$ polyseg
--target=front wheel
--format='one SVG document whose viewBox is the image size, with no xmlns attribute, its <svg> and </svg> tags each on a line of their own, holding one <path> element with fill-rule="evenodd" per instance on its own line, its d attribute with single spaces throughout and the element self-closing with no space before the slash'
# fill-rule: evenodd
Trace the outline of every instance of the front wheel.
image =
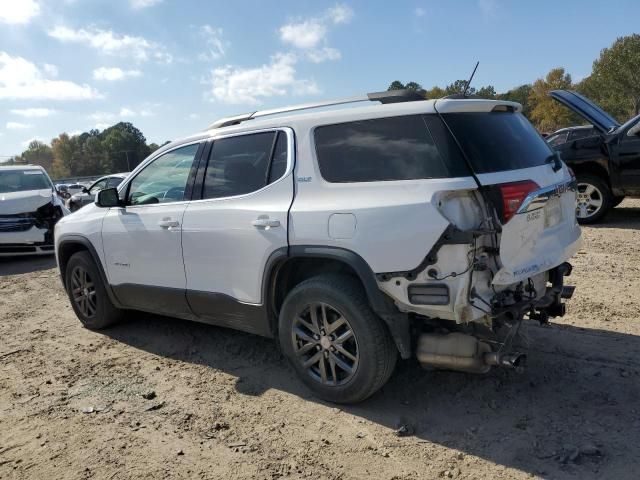
<svg viewBox="0 0 640 480">
<path fill-rule="evenodd" d="M 321 275 L 300 283 L 286 297 L 279 316 L 279 339 L 282 350 L 303 382 L 320 398 L 337 403 L 356 403 L 369 397 L 384 385 L 393 371 L 397 357 L 397 350 L 382 320 L 375 315 L 369 306 L 366 296 L 359 282 L 349 277 L 341 275 Z"/>
<path fill-rule="evenodd" d="M 577 186 L 577 193 L 576 216 L 579 223 L 584 224 L 591 224 L 599 222 L 613 206 L 613 196 L 607 182 L 597 176 L 589 174 L 578 175 L 576 180 Z"/>
<path fill-rule="evenodd" d="M 122 311 L 113 306 L 109 298 L 98 268 L 89 252 L 81 251 L 72 255 L 66 266 L 65 281 L 66 290 L 70 299 L 72 307 L 77 317 L 86 328 L 93 330 L 99 330 L 110 326 L 117 322 L 122 316 Z"/>
</svg>

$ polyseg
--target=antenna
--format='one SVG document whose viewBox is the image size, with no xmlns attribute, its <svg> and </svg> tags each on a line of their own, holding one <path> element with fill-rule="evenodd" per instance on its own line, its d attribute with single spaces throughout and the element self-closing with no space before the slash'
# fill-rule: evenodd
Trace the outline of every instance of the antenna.
<svg viewBox="0 0 640 480">
<path fill-rule="evenodd" d="M 465 88 L 463 92 L 463 97 L 467 97 L 467 92 L 469 88 L 471 82 L 474 76 L 479 65 L 479 61 L 478 60 L 469 79 L 466 83 Z"/>
</svg>

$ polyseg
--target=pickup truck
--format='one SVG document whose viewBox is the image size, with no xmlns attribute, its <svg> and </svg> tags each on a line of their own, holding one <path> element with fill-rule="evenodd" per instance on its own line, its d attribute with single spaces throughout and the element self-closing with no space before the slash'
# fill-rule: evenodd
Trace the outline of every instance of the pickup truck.
<svg viewBox="0 0 640 480">
<path fill-rule="evenodd" d="M 552 146 L 560 155 L 562 159 L 575 173 L 577 182 L 577 195 L 576 214 L 579 224 L 593 224 L 603 219 L 610 209 L 618 205 L 626 197 L 640 197 L 640 115 L 633 117 L 622 125 L 609 114 L 589 99 L 573 91 L 555 90 L 548 93 L 551 97 L 582 117 L 594 127 L 592 135 L 561 143 Z"/>
</svg>

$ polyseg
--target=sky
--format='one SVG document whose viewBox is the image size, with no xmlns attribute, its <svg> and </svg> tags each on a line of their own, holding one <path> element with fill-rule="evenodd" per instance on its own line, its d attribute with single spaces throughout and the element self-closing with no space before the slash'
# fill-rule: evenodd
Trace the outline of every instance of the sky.
<svg viewBox="0 0 640 480">
<path fill-rule="evenodd" d="M 476 61 L 481 61 L 473 86 L 493 85 L 499 93 L 544 76 L 551 69 L 562 65 L 577 81 L 590 73 L 593 60 L 619 36 L 640 32 L 640 3 L 636 0 L 599 1 L 422 0 L 410 1 L 346 0 L 342 1 L 280 0 L 189 1 L 185 0 L 0 0 L 0 161 L 21 152 L 33 138 L 48 142 L 62 132 L 77 134 L 93 128 L 103 129 L 119 121 L 130 121 L 141 130 L 149 142 L 163 143 L 201 130 L 220 117 L 261 109 L 383 90 L 394 80 L 417 82 L 428 88 L 468 77 Z"/>
</svg>

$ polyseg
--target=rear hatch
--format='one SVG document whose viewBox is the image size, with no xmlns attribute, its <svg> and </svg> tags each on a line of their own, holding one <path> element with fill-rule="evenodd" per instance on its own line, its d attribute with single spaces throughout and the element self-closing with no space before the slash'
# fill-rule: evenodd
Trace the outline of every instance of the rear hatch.
<svg viewBox="0 0 640 480">
<path fill-rule="evenodd" d="M 510 285 L 555 267 L 569 259 L 580 247 L 580 230 L 575 217 L 575 184 L 569 169 L 556 158 L 553 151 L 524 116 L 519 111 L 520 105 L 511 103 L 483 102 L 477 105 L 468 100 L 441 100 L 436 107 L 464 152 L 486 197 L 494 208 L 502 230 L 499 241 L 500 258 L 502 267 L 493 278 L 494 285 Z"/>
<path fill-rule="evenodd" d="M 585 97 L 574 91 L 559 90 L 549 91 L 549 96 L 567 107 L 593 125 L 596 129 L 602 133 L 607 133 L 612 131 L 621 126 L 614 118 L 593 102 Z"/>
</svg>

